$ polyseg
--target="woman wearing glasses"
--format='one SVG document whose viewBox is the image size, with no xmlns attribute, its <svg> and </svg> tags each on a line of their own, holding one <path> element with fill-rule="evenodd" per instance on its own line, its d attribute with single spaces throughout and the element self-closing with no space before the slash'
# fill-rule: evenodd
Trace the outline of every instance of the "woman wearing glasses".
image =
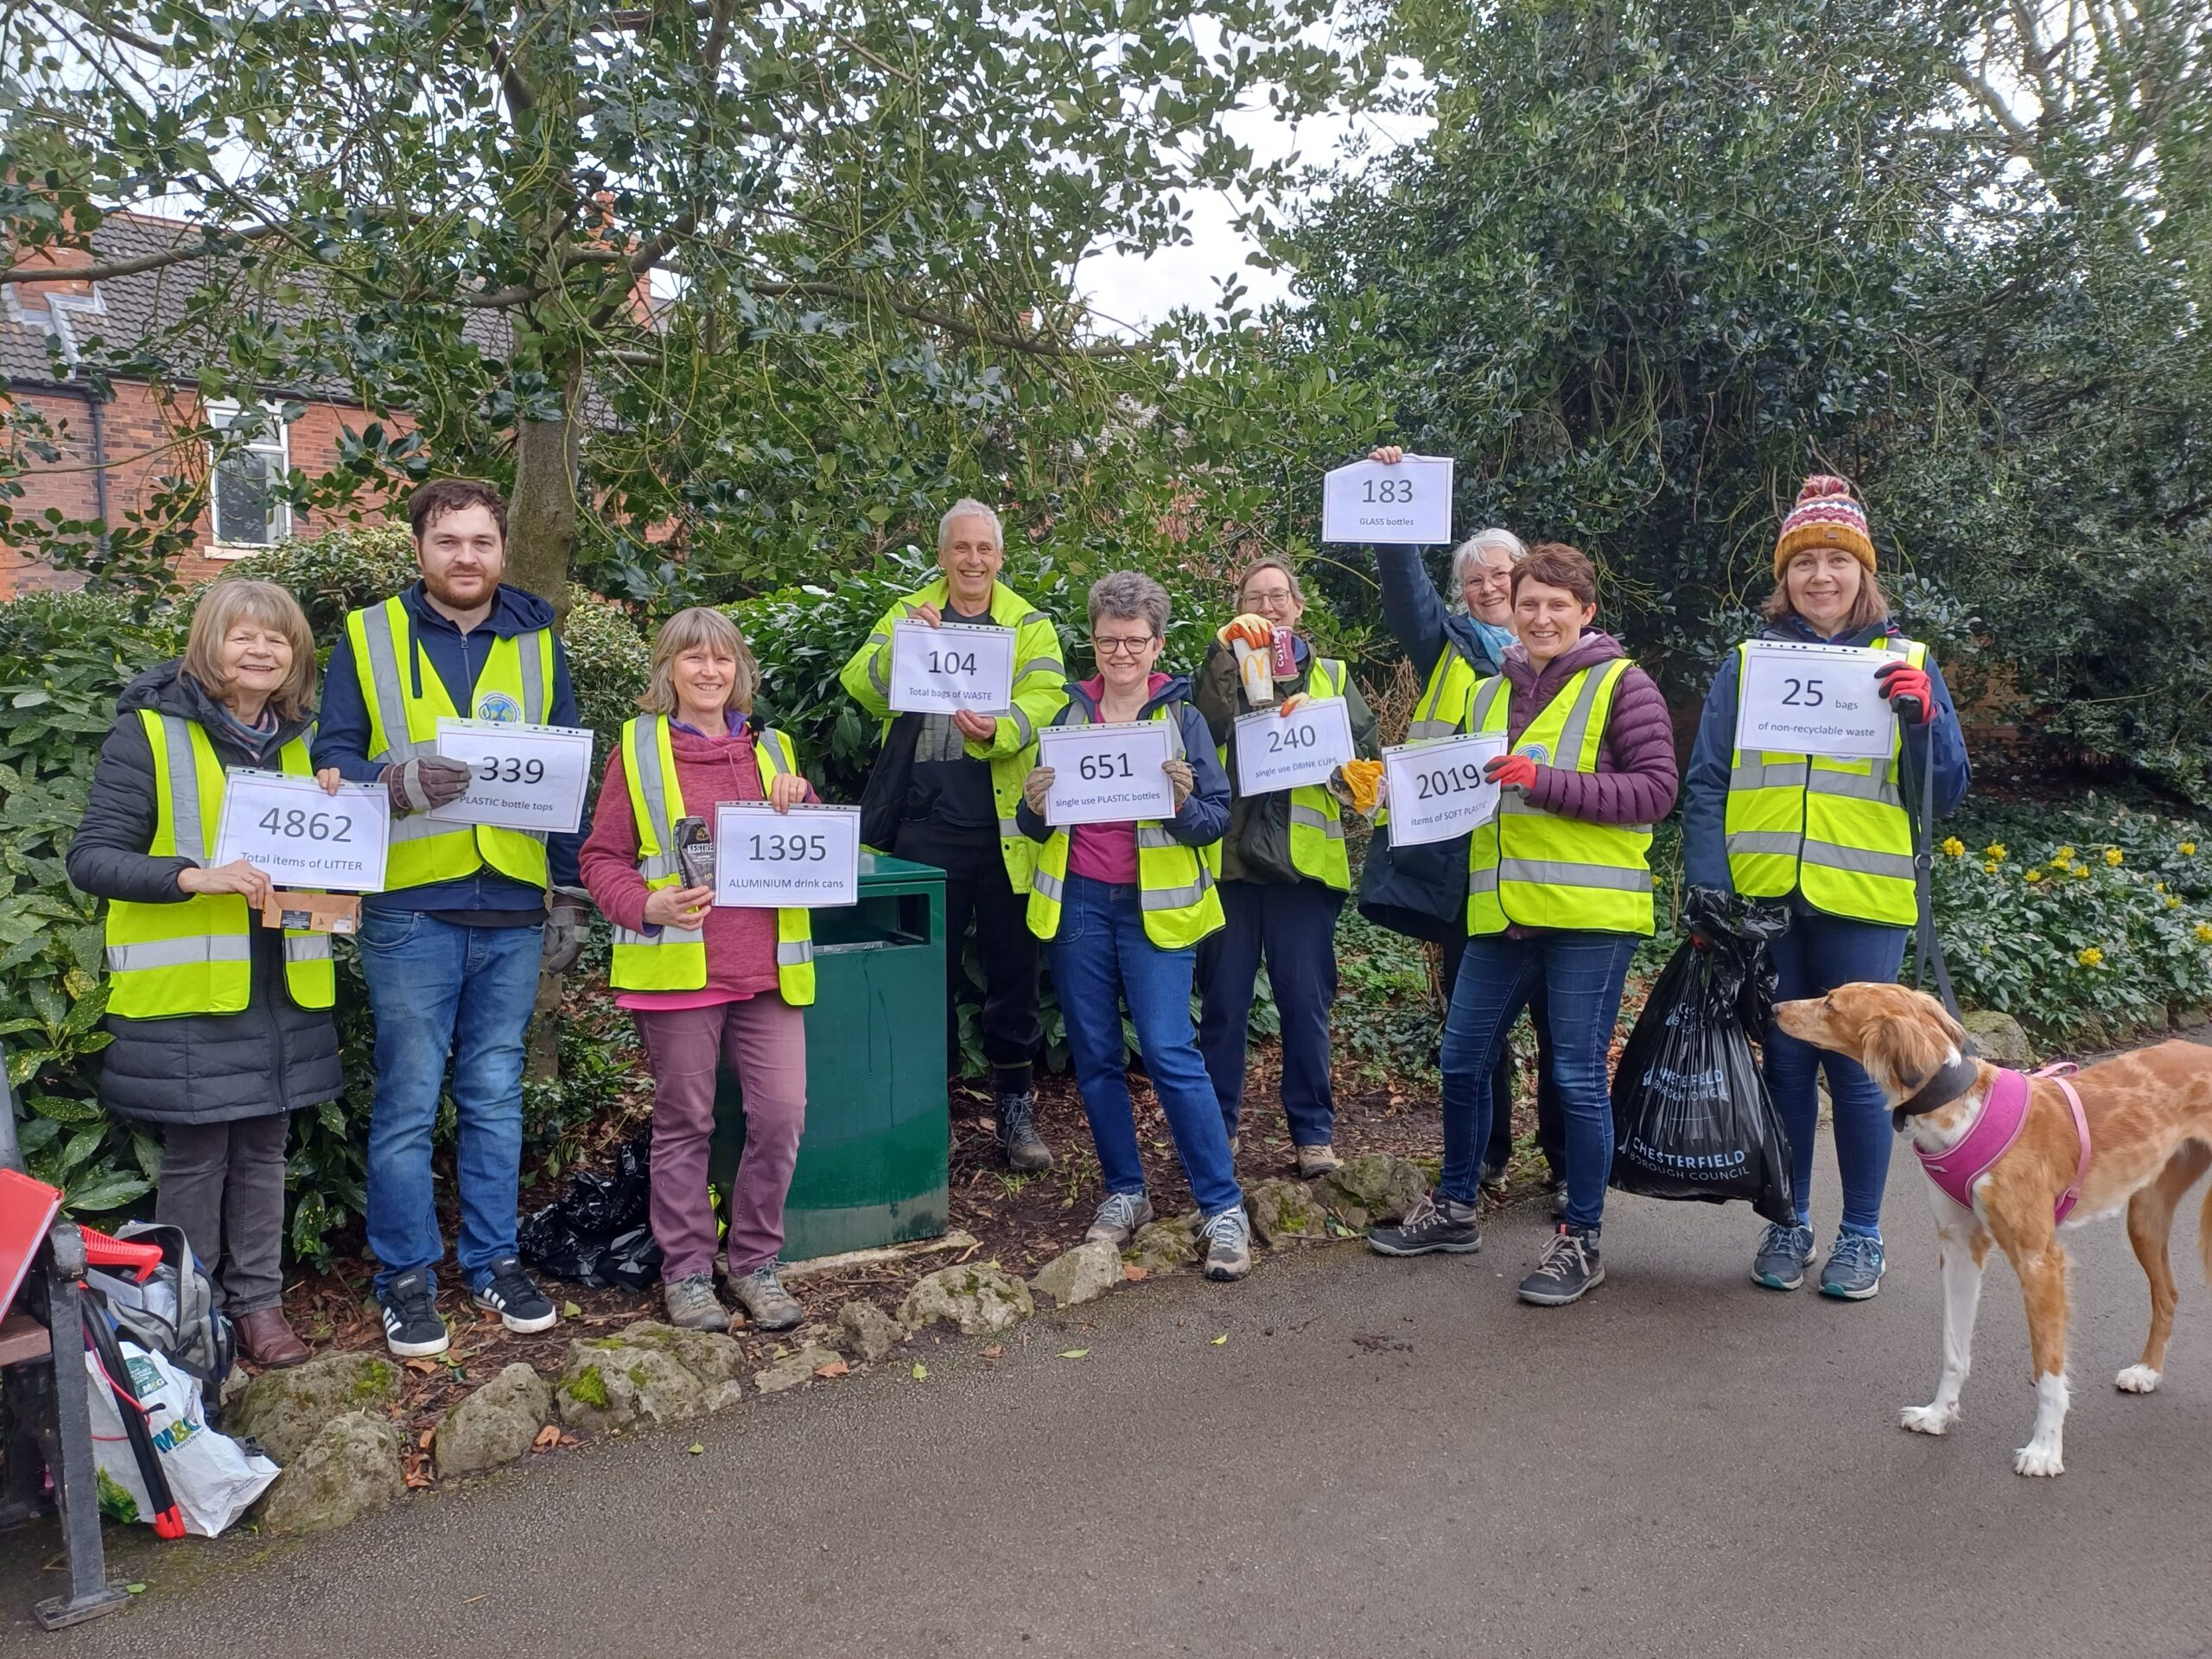
<svg viewBox="0 0 2212 1659">
<path fill-rule="evenodd" d="M 1164 763 L 1176 810 L 1167 819 L 1053 828 L 1043 816 L 1055 771 L 1040 766 L 1029 772 L 1016 819 L 1020 831 L 1040 845 L 1027 912 L 1030 928 L 1045 944 L 1076 1075 L 1107 1192 L 1085 1237 L 1124 1246 L 1153 1216 L 1127 1083 L 1122 1008 L 1125 1000 L 1144 1062 L 1201 1216 L 1208 1278 L 1236 1281 L 1250 1272 L 1249 1229 L 1220 1111 L 1196 1040 L 1189 1009 L 1198 942 L 1222 926 L 1222 906 L 1211 865 L 1229 816 L 1229 792 L 1203 718 L 1189 702 L 1189 680 L 1156 671 L 1170 607 L 1166 590 L 1148 577 L 1128 570 L 1106 576 L 1090 589 L 1089 610 L 1097 675 L 1068 687 L 1070 696 L 1052 726 L 1159 721 L 1168 725 L 1171 758 Z"/>
<path fill-rule="evenodd" d="M 1425 686 L 1408 731 L 1408 742 L 1461 731 L 1476 684 L 1501 671 L 1505 654 L 1514 645 L 1512 574 L 1528 550 L 1513 531 L 1495 527 L 1478 531 L 1454 549 L 1450 569 L 1453 601 L 1448 607 L 1427 573 L 1423 549 L 1410 545 L 1379 545 L 1376 550 L 1385 620 Z M 1543 988 L 1539 984 L 1531 993 L 1528 1013 L 1537 1039 L 1538 1145 L 1545 1158 L 1556 1218 L 1564 1211 L 1565 1119 L 1556 1080 Z M 1510 1046 L 1502 1046 L 1491 1081 L 1492 1099 L 1499 1103 L 1484 1154 L 1482 1184 L 1493 1191 L 1503 1186 L 1511 1152 L 1514 1061 Z M 1465 932 L 1454 925 L 1440 938 L 1441 991 L 1448 1009 L 1465 946 Z M 1386 444 L 1372 451 L 1370 460 L 1394 467 L 1404 459 L 1402 447 Z M 1460 874 L 1463 858 L 1450 864 L 1453 880 Z M 1453 906 L 1465 896 L 1461 889 L 1452 895 Z"/>
<path fill-rule="evenodd" d="M 1270 649 L 1274 629 L 1294 630 L 1306 603 L 1296 574 L 1287 562 L 1266 557 L 1244 570 L 1237 589 L 1237 615 L 1218 632 L 1200 668 L 1194 698 L 1233 790 L 1228 831 L 1222 843 L 1221 894 L 1225 925 L 1200 947 L 1197 972 L 1203 1001 L 1198 1036 L 1233 1151 L 1237 1146 L 1243 1094 L 1249 1019 L 1263 954 L 1280 1015 L 1282 1048 L 1281 1100 L 1302 1179 L 1338 1168 L 1333 1144 L 1334 1108 L 1330 1077 L 1331 1009 L 1337 989 L 1335 927 L 1351 880 L 1338 804 L 1343 797 L 1319 785 L 1246 797 L 1235 791 L 1234 721 L 1255 711 L 1240 674 L 1238 641 L 1255 651 Z M 1287 712 L 1303 698 L 1343 697 L 1348 704 L 1355 752 L 1370 760 L 1380 754 L 1375 717 L 1341 660 L 1318 658 L 1307 640 L 1292 633 L 1291 674 L 1270 677 L 1274 701 L 1264 707 Z"/>
</svg>

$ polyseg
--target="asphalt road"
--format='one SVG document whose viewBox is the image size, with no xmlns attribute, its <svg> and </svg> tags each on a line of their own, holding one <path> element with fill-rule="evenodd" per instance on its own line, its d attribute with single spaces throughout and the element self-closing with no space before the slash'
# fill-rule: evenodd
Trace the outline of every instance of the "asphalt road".
<svg viewBox="0 0 2212 1659">
<path fill-rule="evenodd" d="M 687 1426 L 542 1458 L 487 1484 L 420 1497 L 340 1535 L 293 1544 L 134 1545 L 124 1564 L 149 1588 L 121 1614 L 50 1637 L 20 1618 L 37 1575 L 29 1534 L 10 1535 L 0 1573 L 0 1649 L 11 1655 L 339 1656 L 768 1655 L 1643 1656 L 2180 1656 L 2212 1654 L 2212 1299 L 2195 1266 L 2195 1205 L 2176 1230 L 2183 1301 L 2164 1390 L 2144 1399 L 2117 1395 L 2110 1378 L 2138 1356 L 2147 1293 L 2115 1222 L 2075 1235 L 2074 1405 L 2063 1478 L 2024 1480 L 2009 1467 L 2033 1414 L 2023 1319 L 2010 1269 L 1993 1267 L 1964 1421 L 1942 1441 L 1900 1432 L 1896 1408 L 1927 1398 L 1937 1373 L 1938 1295 L 1921 1176 L 1907 1166 L 1891 1183 L 1891 1272 L 1882 1296 L 1859 1306 L 1757 1291 L 1745 1278 L 1754 1225 L 1745 1212 L 1617 1199 L 1605 1232 L 1610 1281 L 1580 1306 L 1547 1312 L 1517 1306 L 1510 1287 L 1537 1246 L 1536 1213 L 1501 1217 L 1479 1257 L 1387 1262 L 1351 1247 L 1269 1261 L 1241 1288 L 1166 1281 L 1027 1325 L 994 1363 L 970 1341 L 929 1356 L 925 1381 L 894 1365 Z"/>
</svg>

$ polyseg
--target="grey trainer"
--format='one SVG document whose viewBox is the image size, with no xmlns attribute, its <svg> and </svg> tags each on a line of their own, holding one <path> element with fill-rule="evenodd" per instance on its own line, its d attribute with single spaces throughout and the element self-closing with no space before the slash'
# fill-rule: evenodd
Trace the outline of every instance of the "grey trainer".
<svg viewBox="0 0 2212 1659">
<path fill-rule="evenodd" d="M 1246 1213 L 1241 1205 L 1205 1218 L 1198 1230 L 1198 1237 L 1208 1243 L 1204 1270 L 1205 1278 L 1217 1281 L 1236 1281 L 1249 1275 L 1252 1267 L 1249 1224 Z"/>
<path fill-rule="evenodd" d="M 1122 1249 L 1129 1243 L 1138 1229 L 1153 1220 L 1155 1214 L 1147 1194 L 1109 1193 L 1098 1207 L 1083 1242 L 1105 1241 Z"/>
<path fill-rule="evenodd" d="M 670 1324 L 679 1328 L 710 1332 L 727 1332 L 730 1325 L 730 1317 L 715 1293 L 711 1273 L 696 1273 L 664 1282 L 664 1298 Z"/>
<path fill-rule="evenodd" d="M 1751 1270 L 1752 1282 L 1772 1290 L 1792 1291 L 1801 1287 L 1815 1249 L 1815 1235 L 1809 1226 L 1770 1224 L 1761 1238 Z"/>
<path fill-rule="evenodd" d="M 804 1317 L 802 1306 L 780 1284 L 776 1264 L 772 1262 L 746 1274 L 731 1280 L 729 1290 L 753 1324 L 763 1331 L 781 1331 L 798 1325 Z"/>
</svg>

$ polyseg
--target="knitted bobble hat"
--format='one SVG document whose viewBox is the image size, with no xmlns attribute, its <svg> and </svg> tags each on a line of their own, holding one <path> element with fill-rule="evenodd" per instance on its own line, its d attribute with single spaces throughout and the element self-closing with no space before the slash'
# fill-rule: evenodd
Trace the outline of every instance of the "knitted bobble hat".
<svg viewBox="0 0 2212 1659">
<path fill-rule="evenodd" d="M 1871 574 L 1877 564 L 1865 510 L 1847 480 L 1833 475 L 1815 474 L 1806 479 L 1795 505 L 1782 524 L 1774 555 L 1775 578 L 1779 582 L 1795 553 L 1812 547 L 1830 546 L 1852 553 Z"/>
</svg>

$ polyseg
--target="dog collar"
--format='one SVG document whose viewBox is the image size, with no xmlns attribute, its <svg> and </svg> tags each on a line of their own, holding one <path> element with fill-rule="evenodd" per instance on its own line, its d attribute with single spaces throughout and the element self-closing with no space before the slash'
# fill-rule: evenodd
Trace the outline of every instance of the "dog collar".
<svg viewBox="0 0 2212 1659">
<path fill-rule="evenodd" d="M 1916 1094 L 1893 1109 L 1893 1129 L 1903 1133 L 1910 1118 L 1938 1110 L 1964 1095 L 1978 1080 L 1979 1066 L 1972 1043 L 1958 1060 L 1947 1062 Z"/>
</svg>

